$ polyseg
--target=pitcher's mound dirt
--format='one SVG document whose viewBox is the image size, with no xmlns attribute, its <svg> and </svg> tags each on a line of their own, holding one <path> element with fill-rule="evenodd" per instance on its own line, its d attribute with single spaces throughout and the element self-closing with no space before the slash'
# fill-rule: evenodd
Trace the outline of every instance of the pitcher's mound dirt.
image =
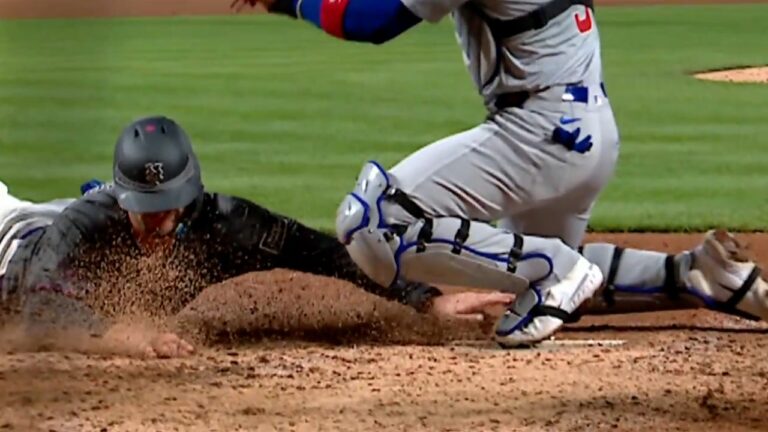
<svg viewBox="0 0 768 432">
<path fill-rule="evenodd" d="M 713 81 L 718 81 L 738 83 L 759 83 L 768 84 L 768 66 L 763 66 L 761 67 L 739 68 L 699 73 L 694 75 L 697 79 Z"/>
</svg>

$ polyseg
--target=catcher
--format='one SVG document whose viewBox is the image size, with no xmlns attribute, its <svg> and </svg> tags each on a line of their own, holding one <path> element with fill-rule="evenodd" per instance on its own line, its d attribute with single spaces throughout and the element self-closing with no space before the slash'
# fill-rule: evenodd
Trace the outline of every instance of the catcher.
<svg viewBox="0 0 768 432">
<path fill-rule="evenodd" d="M 130 124 L 118 138 L 114 152 L 113 182 L 105 185 L 86 184 L 82 198 L 35 204 L 15 199 L 0 182 L 0 283 L 4 308 L 19 314 L 33 331 L 79 327 L 101 336 L 110 329 L 109 312 L 120 313 L 135 307 L 144 310 L 159 309 L 163 315 L 177 312 L 196 297 L 206 286 L 241 274 L 280 267 L 349 281 L 376 295 L 411 306 L 420 311 L 470 319 L 482 319 L 485 308 L 511 303 L 515 296 L 504 293 L 464 293 L 443 295 L 436 287 L 397 280 L 391 287 L 382 287 L 361 272 L 335 237 L 317 231 L 244 199 L 206 191 L 202 183 L 200 166 L 187 135 L 177 123 L 167 117 L 148 117 Z M 162 357 L 184 356 L 193 352 L 192 346 L 174 334 L 161 334 L 147 348 L 151 354 Z M 125 287 L 148 277 L 152 285 L 149 289 L 126 292 Z M 123 297 L 123 304 L 109 305 L 119 297 Z"/>
<path fill-rule="evenodd" d="M 427 283 L 455 285 L 517 292 L 517 298 L 495 324 L 494 339 L 504 347 L 530 346 L 549 338 L 580 314 L 639 312 L 703 307 L 752 319 L 768 320 L 768 285 L 757 265 L 745 257 L 735 237 L 724 231 L 709 231 L 697 247 L 675 254 L 596 243 L 582 244 L 595 203 L 616 169 L 620 146 L 619 131 L 603 77 L 600 36 L 592 0 L 234 0 L 232 7 L 261 6 L 268 12 L 307 23 L 340 41 L 385 44 L 423 23 L 435 23 L 449 15 L 455 23 L 455 34 L 466 66 L 488 115 L 478 125 L 427 144 L 388 169 L 373 160 L 363 164 L 353 190 L 338 204 L 336 224 L 338 240 L 346 244 L 353 260 L 371 277 L 385 286 L 400 277 Z"/>
</svg>

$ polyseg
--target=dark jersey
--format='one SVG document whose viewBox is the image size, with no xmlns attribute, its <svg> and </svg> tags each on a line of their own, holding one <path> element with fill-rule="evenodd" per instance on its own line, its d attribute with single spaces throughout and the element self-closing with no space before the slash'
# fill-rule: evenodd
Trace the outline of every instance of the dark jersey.
<svg viewBox="0 0 768 432">
<path fill-rule="evenodd" d="M 440 293 L 436 288 L 421 284 L 399 281 L 387 288 L 380 286 L 362 273 L 336 238 L 303 225 L 295 220 L 278 214 L 245 199 L 206 192 L 196 209 L 178 228 L 172 246 L 150 255 L 144 253 L 135 240 L 127 213 L 120 208 L 110 188 L 80 198 L 70 205 L 46 228 L 25 241 L 10 261 L 3 283 L 4 294 L 14 293 L 23 301 L 43 294 L 50 297 L 51 293 L 86 304 L 90 309 L 104 313 L 147 312 L 151 310 L 165 315 L 178 312 L 207 286 L 245 273 L 280 268 L 327 276 L 349 281 L 374 294 L 421 310 L 430 298 Z"/>
</svg>

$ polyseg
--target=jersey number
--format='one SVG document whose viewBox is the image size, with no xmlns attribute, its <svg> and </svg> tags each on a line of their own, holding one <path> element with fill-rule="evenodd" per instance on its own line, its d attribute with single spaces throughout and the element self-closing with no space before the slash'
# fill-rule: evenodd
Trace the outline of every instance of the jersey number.
<svg viewBox="0 0 768 432">
<path fill-rule="evenodd" d="M 580 33 L 586 33 L 590 31 L 593 26 L 593 22 L 590 10 L 589 8 L 585 6 L 585 12 L 586 14 L 584 18 L 580 17 L 578 13 L 574 15 L 577 27 Z"/>
</svg>

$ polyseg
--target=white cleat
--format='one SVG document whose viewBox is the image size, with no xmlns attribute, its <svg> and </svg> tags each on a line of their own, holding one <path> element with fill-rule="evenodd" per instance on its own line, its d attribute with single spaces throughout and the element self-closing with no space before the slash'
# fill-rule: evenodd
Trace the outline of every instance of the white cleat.
<svg viewBox="0 0 768 432">
<path fill-rule="evenodd" d="M 505 348 L 532 346 L 548 338 L 561 328 L 568 317 L 572 313 L 583 303 L 595 294 L 603 282 L 604 277 L 598 266 L 591 263 L 580 256 L 577 263 L 561 282 L 545 289 L 532 288 L 519 296 L 515 302 L 497 322 L 495 329 L 495 339 L 498 344 Z"/>
<path fill-rule="evenodd" d="M 747 258 L 743 247 L 732 234 L 724 230 L 711 230 L 706 233 L 702 244 L 695 248 L 691 254 L 693 260 L 691 269 L 686 278 L 690 292 L 700 298 L 708 308 L 750 319 L 768 320 L 768 283 L 760 276 L 761 270 L 756 264 Z"/>
</svg>

